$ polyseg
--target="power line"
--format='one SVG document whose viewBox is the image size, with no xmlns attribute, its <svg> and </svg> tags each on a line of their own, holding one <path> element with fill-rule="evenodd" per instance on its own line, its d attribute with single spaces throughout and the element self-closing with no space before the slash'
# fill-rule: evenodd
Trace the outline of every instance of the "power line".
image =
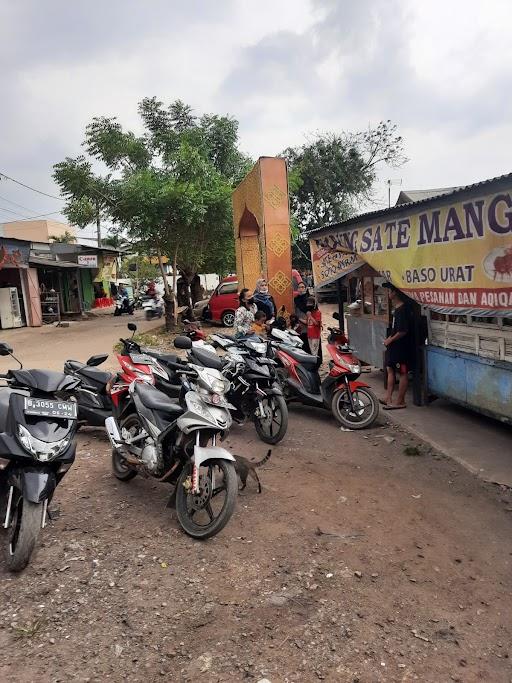
<svg viewBox="0 0 512 683">
<path fill-rule="evenodd" d="M 33 216 L 24 216 L 24 215 L 12 210 L 5 207 L 0 206 L 0 212 L 6 212 L 14 214 L 16 216 L 22 217 L 16 222 L 23 222 L 32 220 L 43 217 L 61 213 L 59 210 L 55 211 L 41 214 Z"/>
<path fill-rule="evenodd" d="M 41 191 L 11 177 L 0 171 L 0 176 L 30 190 L 45 196 L 65 202 L 63 198 Z"/>
<path fill-rule="evenodd" d="M 36 211 L 27 207 L 23 205 L 17 204 L 19 203 L 14 202 L 6 197 L 0 195 L 0 199 L 6 201 L 10 204 L 19 208 L 21 208 L 32 213 L 36 213 Z"/>
<path fill-rule="evenodd" d="M 11 213 L 15 215 L 20 216 L 23 218 L 28 218 L 16 211 L 14 211 L 5 207 L 1 207 L 0 205 L 0 210 L 6 212 Z"/>
</svg>

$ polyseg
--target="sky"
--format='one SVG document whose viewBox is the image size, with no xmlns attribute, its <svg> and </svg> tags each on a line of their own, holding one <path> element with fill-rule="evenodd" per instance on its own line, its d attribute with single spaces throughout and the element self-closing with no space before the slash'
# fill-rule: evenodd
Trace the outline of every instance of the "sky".
<svg viewBox="0 0 512 683">
<path fill-rule="evenodd" d="M 508 0 L 437 0 L 271 0 L 59 0 L 4 0 L 0 5 L 1 104 L 0 109 L 0 172 L 48 194 L 60 195 L 51 177 L 53 164 L 81 153 L 85 126 L 95 116 L 117 116 L 124 126 L 140 133 L 137 104 L 145 96 L 155 96 L 166 103 L 180 98 L 200 113 L 230 114 L 240 121 L 240 147 L 254 158 L 277 154 L 287 146 L 303 144 L 313 133 L 363 130 L 388 118 L 398 125 L 409 162 L 399 169 L 380 168 L 373 209 L 388 205 L 386 180 L 392 179 L 392 203 L 400 190 L 463 185 L 511 172 L 512 108 L 512 3 Z M 64 203 L 0 178 L 0 222 L 60 211 Z M 65 220 L 58 212 L 48 217 Z"/>
</svg>

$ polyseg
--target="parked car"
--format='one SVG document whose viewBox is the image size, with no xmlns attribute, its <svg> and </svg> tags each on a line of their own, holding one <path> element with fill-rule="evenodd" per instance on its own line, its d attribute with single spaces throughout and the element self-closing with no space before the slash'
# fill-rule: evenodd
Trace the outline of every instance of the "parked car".
<svg viewBox="0 0 512 683">
<path fill-rule="evenodd" d="M 234 323 L 234 318 L 235 312 L 239 305 L 239 301 L 238 297 L 239 287 L 238 279 L 236 275 L 231 275 L 222 280 L 214 291 L 206 307 L 202 301 L 195 304 L 194 311 L 194 316 L 199 317 L 220 323 L 227 327 L 232 327 Z M 292 280 L 294 297 L 297 293 L 298 284 L 303 281 L 299 271 L 292 269 Z"/>
</svg>

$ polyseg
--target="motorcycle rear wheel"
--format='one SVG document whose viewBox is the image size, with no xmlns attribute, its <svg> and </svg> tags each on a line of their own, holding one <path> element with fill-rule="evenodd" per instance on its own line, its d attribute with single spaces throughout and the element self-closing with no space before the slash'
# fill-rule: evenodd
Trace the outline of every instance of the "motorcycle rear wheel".
<svg viewBox="0 0 512 683">
<path fill-rule="evenodd" d="M 119 451 L 113 448 L 112 451 L 112 468 L 114 476 L 118 479 L 125 482 L 129 481 L 137 475 L 137 471 L 128 465 Z M 122 429 L 131 430 L 129 429 L 141 430 L 140 422 L 137 416 L 134 414 L 128 416 L 122 421 L 121 426 Z"/>
<path fill-rule="evenodd" d="M 254 415 L 254 422 L 256 431 L 259 437 L 263 442 L 271 445 L 276 444 L 282 440 L 287 432 L 288 422 L 288 410 L 286 402 L 283 396 L 271 396 L 262 400 L 263 407 L 271 412 L 270 420 L 259 418 Z"/>
<path fill-rule="evenodd" d="M 7 531 L 8 535 L 7 545 L 5 555 L 7 569 L 12 572 L 19 572 L 26 568 L 29 562 L 37 542 L 42 524 L 43 503 L 34 503 L 24 498 L 20 495 L 17 501 L 15 508 L 11 510 L 11 524 Z"/>
<path fill-rule="evenodd" d="M 201 493 L 195 496 L 188 492 L 186 487 L 192 475 L 192 464 L 188 463 L 182 470 L 176 486 L 176 511 L 178 520 L 184 531 L 193 538 L 203 540 L 215 535 L 223 529 L 233 514 L 238 493 L 238 483 L 237 476 L 233 462 L 222 460 L 212 460 L 202 467 L 201 480 Z M 215 516 L 211 503 L 223 490 L 226 494 L 219 514 Z M 219 486 L 212 487 L 212 474 L 217 467 L 221 471 L 222 481 Z M 200 524 L 198 513 L 206 513 L 211 522 L 204 524 Z M 218 481 L 219 473 L 215 472 L 214 478 Z M 203 471 L 207 469 L 207 475 Z"/>
<path fill-rule="evenodd" d="M 379 403 L 377 398 L 371 390 L 361 387 L 352 392 L 353 403 L 360 409 L 353 412 L 348 394 L 346 388 L 339 389 L 333 395 L 331 405 L 332 412 L 337 421 L 341 426 L 350 429 L 357 430 L 370 427 L 375 421 L 379 414 Z"/>
</svg>

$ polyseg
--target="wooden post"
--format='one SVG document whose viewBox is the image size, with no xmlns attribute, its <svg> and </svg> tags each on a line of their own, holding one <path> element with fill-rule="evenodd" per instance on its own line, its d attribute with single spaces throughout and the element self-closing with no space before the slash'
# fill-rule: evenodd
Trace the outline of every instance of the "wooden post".
<svg viewBox="0 0 512 683">
<path fill-rule="evenodd" d="M 344 310 L 343 293 L 343 289 L 342 278 L 338 278 L 336 281 L 337 293 L 337 298 L 339 318 L 339 327 L 341 331 L 345 332 Z"/>
</svg>

